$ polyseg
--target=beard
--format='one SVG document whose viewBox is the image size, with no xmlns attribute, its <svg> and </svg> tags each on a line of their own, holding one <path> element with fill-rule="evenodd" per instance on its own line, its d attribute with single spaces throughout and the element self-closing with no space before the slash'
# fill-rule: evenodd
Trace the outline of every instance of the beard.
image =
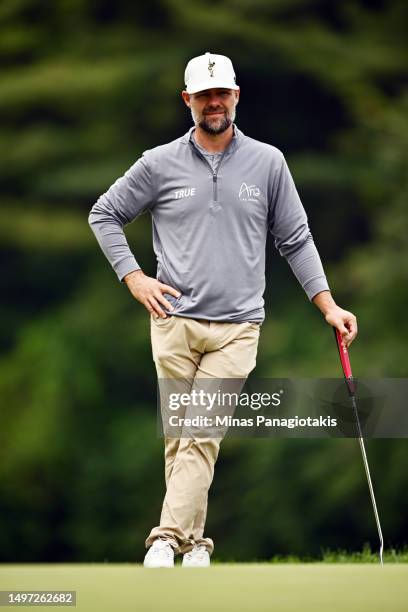
<svg viewBox="0 0 408 612">
<path fill-rule="evenodd" d="M 211 135 L 215 135 L 220 134 L 224 132 L 231 126 L 235 119 L 236 115 L 235 105 L 231 112 L 227 110 L 223 111 L 225 112 L 224 116 L 215 120 L 210 118 L 212 117 L 204 114 L 195 113 L 191 107 L 191 112 L 193 121 L 195 125 L 200 127 L 205 132 Z M 214 108 L 211 112 L 215 112 Z"/>
</svg>

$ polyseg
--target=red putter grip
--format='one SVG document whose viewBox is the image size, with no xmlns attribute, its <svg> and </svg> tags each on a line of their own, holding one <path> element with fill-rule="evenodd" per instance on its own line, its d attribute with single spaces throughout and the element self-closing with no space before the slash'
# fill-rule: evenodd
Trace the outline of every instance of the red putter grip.
<svg viewBox="0 0 408 612">
<path fill-rule="evenodd" d="M 352 378 L 352 371 L 347 348 L 343 344 L 342 337 L 340 333 L 337 328 L 333 328 L 335 335 L 339 352 L 340 358 L 341 363 L 345 378 L 348 379 Z"/>
</svg>

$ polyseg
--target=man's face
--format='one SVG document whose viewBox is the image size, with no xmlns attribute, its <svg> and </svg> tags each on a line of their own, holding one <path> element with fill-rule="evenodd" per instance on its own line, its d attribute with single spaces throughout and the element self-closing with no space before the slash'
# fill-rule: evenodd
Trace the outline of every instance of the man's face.
<svg viewBox="0 0 408 612">
<path fill-rule="evenodd" d="M 234 122 L 236 113 L 235 109 L 239 98 L 239 91 L 223 88 L 206 89 L 194 94 L 188 94 L 182 91 L 182 95 L 186 105 L 190 107 L 194 124 L 210 134 L 219 134 L 228 129 L 230 125 Z"/>
</svg>

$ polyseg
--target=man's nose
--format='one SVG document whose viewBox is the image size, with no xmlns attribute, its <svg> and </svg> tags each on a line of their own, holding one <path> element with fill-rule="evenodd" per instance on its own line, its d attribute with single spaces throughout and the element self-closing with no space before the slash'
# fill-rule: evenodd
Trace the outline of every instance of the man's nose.
<svg viewBox="0 0 408 612">
<path fill-rule="evenodd" d="M 212 94 L 209 99 L 208 102 L 209 105 L 221 105 L 222 101 L 222 97 L 218 94 Z"/>
</svg>

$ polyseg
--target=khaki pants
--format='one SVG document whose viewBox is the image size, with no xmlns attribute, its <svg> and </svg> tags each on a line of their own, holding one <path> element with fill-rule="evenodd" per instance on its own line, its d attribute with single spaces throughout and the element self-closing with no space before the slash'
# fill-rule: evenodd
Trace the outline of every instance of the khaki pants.
<svg viewBox="0 0 408 612">
<path fill-rule="evenodd" d="M 255 366 L 260 327 L 257 323 L 229 323 L 200 320 L 177 316 L 155 319 L 151 315 L 151 337 L 153 358 L 159 379 L 192 379 L 199 384 L 199 378 L 209 378 L 227 379 L 238 378 L 244 380 Z M 159 537 L 168 540 L 177 553 L 186 553 L 195 545 L 204 545 L 211 555 L 214 547 L 213 541 L 203 535 L 207 511 L 208 491 L 212 481 L 221 438 L 175 438 L 165 437 L 165 471 L 166 491 L 159 525 L 153 528 L 146 541 L 147 548 Z"/>
</svg>

